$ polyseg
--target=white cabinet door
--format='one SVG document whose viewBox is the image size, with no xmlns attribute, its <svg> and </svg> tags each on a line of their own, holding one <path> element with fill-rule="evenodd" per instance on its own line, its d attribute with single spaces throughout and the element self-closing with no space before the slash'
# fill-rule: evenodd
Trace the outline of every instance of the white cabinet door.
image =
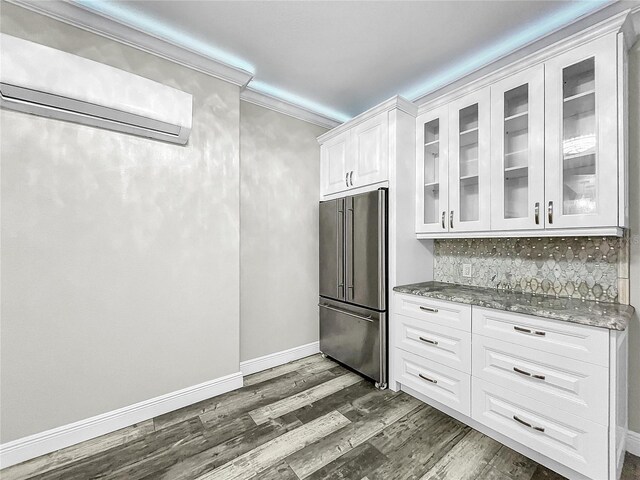
<svg viewBox="0 0 640 480">
<path fill-rule="evenodd" d="M 349 189 L 349 173 L 350 169 L 348 164 L 350 155 L 349 152 L 349 131 L 345 131 L 321 145 L 321 196 L 327 195 Z"/>
<path fill-rule="evenodd" d="M 491 86 L 491 115 L 492 119 L 491 160 L 492 189 L 491 230 L 544 229 L 544 65 L 538 65 L 497 82 Z"/>
<path fill-rule="evenodd" d="M 416 158 L 416 233 L 446 232 L 449 230 L 448 213 L 449 178 L 448 159 L 448 131 L 449 127 L 448 106 L 444 106 L 421 115 L 416 120 L 417 145 Z"/>
<path fill-rule="evenodd" d="M 353 161 L 352 178 L 350 173 L 349 183 L 351 187 L 360 187 L 388 180 L 388 113 L 384 112 L 355 126 L 351 131 L 351 136 Z"/>
<path fill-rule="evenodd" d="M 545 62 L 546 169 L 546 186 L 547 228 L 593 227 L 618 226 L 618 155 L 616 34 L 612 34 L 571 50 Z"/>
<path fill-rule="evenodd" d="M 490 183 L 490 87 L 486 87 L 455 100 L 449 106 L 449 232 L 485 231 L 490 229 L 491 188 Z"/>
</svg>

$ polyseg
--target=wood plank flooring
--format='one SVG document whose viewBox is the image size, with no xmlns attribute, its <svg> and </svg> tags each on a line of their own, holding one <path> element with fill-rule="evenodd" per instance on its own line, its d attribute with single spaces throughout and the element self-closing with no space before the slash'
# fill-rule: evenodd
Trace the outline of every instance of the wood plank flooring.
<svg viewBox="0 0 640 480">
<path fill-rule="evenodd" d="M 34 479 L 108 479 L 149 480 L 153 479 L 210 480 L 258 478 L 262 480 L 339 479 L 372 480 L 414 479 L 435 480 L 558 480 L 562 477 L 435 409 L 401 392 L 379 391 L 369 382 L 330 360 L 316 355 L 247 377 L 243 388 L 71 447 L 0 471 L 1 480 Z M 640 458 L 627 454 L 622 480 L 640 480 Z"/>
</svg>

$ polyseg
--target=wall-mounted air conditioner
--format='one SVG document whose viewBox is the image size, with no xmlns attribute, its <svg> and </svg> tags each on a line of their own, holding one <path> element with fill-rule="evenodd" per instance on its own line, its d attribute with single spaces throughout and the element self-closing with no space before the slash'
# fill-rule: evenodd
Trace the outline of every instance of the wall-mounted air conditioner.
<svg viewBox="0 0 640 480">
<path fill-rule="evenodd" d="M 180 144 L 187 143 L 192 123 L 192 96 L 179 90 L 119 69 L 32 42 L 0 33 L 0 107 L 103 128 Z"/>
</svg>

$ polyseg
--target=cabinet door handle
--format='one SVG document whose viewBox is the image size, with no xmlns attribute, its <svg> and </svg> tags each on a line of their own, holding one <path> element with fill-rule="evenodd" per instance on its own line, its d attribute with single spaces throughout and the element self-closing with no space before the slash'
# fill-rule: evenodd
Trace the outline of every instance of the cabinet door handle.
<svg viewBox="0 0 640 480">
<path fill-rule="evenodd" d="M 421 378 L 424 380 L 434 384 L 437 384 L 437 380 L 427 377 L 420 373 L 419 376 Z"/>
<path fill-rule="evenodd" d="M 446 228 L 445 223 L 446 211 L 443 211 L 441 220 L 442 228 L 444 229 Z"/>
<path fill-rule="evenodd" d="M 517 367 L 513 367 L 513 369 L 516 373 L 533 378 L 535 378 L 541 380 L 545 380 L 546 376 L 543 375 L 533 374 L 524 370 L 520 369 Z"/>
<path fill-rule="evenodd" d="M 433 345 L 438 345 L 438 341 L 433 340 L 425 338 L 421 336 L 420 335 L 419 339 L 424 342 Z"/>
<path fill-rule="evenodd" d="M 546 430 L 542 427 L 538 427 L 531 424 L 521 419 L 516 415 L 515 416 L 514 414 L 513 419 L 519 423 L 527 427 L 540 432 L 544 432 Z"/>
<path fill-rule="evenodd" d="M 348 171 L 345 175 L 345 180 L 346 186 L 348 189 L 349 185 L 348 179 L 349 173 Z"/>
<path fill-rule="evenodd" d="M 540 221 L 540 215 L 539 217 L 540 209 L 540 203 L 536 201 L 534 210 L 535 224 L 538 225 L 539 225 Z"/>
<path fill-rule="evenodd" d="M 553 201 L 549 201 L 548 206 L 548 220 L 549 224 L 553 224 Z"/>
<path fill-rule="evenodd" d="M 351 171 L 349 175 L 349 176 L 351 187 L 353 187 L 353 171 Z"/>
<path fill-rule="evenodd" d="M 420 310 L 432 313 L 437 313 L 438 311 L 438 309 L 436 308 L 423 306 L 419 306 Z"/>
<path fill-rule="evenodd" d="M 453 223 L 454 216 L 454 212 L 452 209 L 450 212 L 449 219 L 450 229 L 452 229 L 454 228 Z"/>
<path fill-rule="evenodd" d="M 530 334 L 540 336 L 545 336 L 547 332 L 541 331 L 537 331 L 525 328 L 524 327 L 514 326 L 514 330 L 521 333 Z"/>
</svg>

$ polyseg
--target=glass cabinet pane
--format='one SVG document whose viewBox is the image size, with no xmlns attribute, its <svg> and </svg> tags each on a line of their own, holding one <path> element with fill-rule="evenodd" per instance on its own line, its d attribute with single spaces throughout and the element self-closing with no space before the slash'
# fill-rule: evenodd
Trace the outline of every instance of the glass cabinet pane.
<svg viewBox="0 0 640 480">
<path fill-rule="evenodd" d="M 593 57 L 563 69 L 563 200 L 563 215 L 587 214 L 596 212 L 597 203 L 596 178 L 597 169 L 596 148 L 595 91 L 595 62 Z"/>
<path fill-rule="evenodd" d="M 459 113 L 459 163 L 460 221 L 477 221 L 479 218 L 479 211 L 478 142 L 478 103 L 462 109 Z"/>
<path fill-rule="evenodd" d="M 425 124 L 424 129 L 424 137 L 425 141 L 424 150 L 424 220 L 425 224 L 432 224 L 438 222 L 440 186 L 439 180 L 440 142 L 440 119 L 435 119 Z"/>
<path fill-rule="evenodd" d="M 504 148 L 503 171 L 504 185 L 504 217 L 508 219 L 517 218 L 526 218 L 528 213 L 529 163 L 529 118 L 528 103 L 529 99 L 528 84 L 525 84 L 504 93 Z"/>
</svg>

